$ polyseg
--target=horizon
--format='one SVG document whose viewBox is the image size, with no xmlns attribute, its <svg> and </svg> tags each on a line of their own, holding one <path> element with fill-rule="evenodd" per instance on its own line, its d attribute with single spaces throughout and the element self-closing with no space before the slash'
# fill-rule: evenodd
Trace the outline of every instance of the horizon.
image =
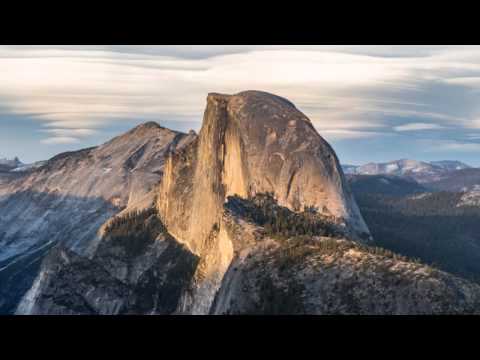
<svg viewBox="0 0 480 360">
<path fill-rule="evenodd" d="M 0 46 L 0 66 L 4 70 L 0 95 L 0 158 L 18 158 L 25 163 L 46 160 L 59 153 L 99 145 L 141 123 L 152 121 L 170 129 L 184 132 L 200 130 L 206 97 L 209 92 L 234 93 L 250 89 L 265 91 L 287 98 L 311 120 L 319 134 L 331 144 L 342 164 L 362 165 L 371 162 L 387 162 L 400 159 L 412 159 L 422 161 L 456 160 L 479 168 L 480 133 L 480 46 Z"/>
</svg>

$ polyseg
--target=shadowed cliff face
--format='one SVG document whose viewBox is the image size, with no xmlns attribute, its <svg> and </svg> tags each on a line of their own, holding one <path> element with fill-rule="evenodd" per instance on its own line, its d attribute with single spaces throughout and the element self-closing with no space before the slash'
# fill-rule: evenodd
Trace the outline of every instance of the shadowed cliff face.
<svg viewBox="0 0 480 360">
<path fill-rule="evenodd" d="M 23 298 L 16 310 L 17 314 L 168 314 L 176 312 L 181 293 L 189 283 L 197 264 L 198 259 L 168 234 L 153 210 L 146 210 L 117 218 L 107 228 L 104 236 L 93 257 L 87 258 L 60 246 L 54 247 L 45 258 L 40 272 L 33 285 Z"/>
<path fill-rule="evenodd" d="M 163 181 L 159 192 L 158 209 L 163 221 L 172 235 L 201 257 L 194 288 L 202 294 L 191 297 L 195 304 L 185 305 L 186 309 L 191 306 L 194 312 L 206 312 L 220 281 L 233 256 L 233 246 L 222 223 L 223 205 L 228 195 L 238 195 L 245 198 L 251 197 L 258 193 L 272 192 L 279 204 L 300 212 L 306 207 L 315 207 L 320 214 L 331 217 L 336 223 L 344 228 L 346 236 L 352 239 L 361 241 L 370 239 L 368 230 L 348 189 L 336 156 L 330 146 L 316 131 L 309 120 L 288 101 L 275 95 L 256 91 L 248 91 L 234 95 L 209 94 L 202 127 L 198 139 L 180 152 L 174 154 L 167 160 Z"/>
</svg>

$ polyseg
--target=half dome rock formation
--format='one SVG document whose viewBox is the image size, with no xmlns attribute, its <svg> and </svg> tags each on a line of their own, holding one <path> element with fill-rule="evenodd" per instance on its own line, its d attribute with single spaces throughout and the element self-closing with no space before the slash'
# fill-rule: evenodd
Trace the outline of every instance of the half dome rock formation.
<svg viewBox="0 0 480 360">
<path fill-rule="evenodd" d="M 194 313 L 207 313 L 220 282 L 233 256 L 232 243 L 222 223 L 223 206 L 228 196 L 235 195 L 248 199 L 260 193 L 270 193 L 277 199 L 279 204 L 297 212 L 309 208 L 315 208 L 320 215 L 327 217 L 344 229 L 348 237 L 361 241 L 367 241 L 371 238 L 353 197 L 348 188 L 335 153 L 325 140 L 317 133 L 309 119 L 287 100 L 268 93 L 256 91 L 247 91 L 235 95 L 209 94 L 202 127 L 198 139 L 188 147 L 168 158 L 159 195 L 158 208 L 162 220 L 173 236 L 202 258 L 197 275 L 199 280 L 190 304 L 185 304 L 185 309 Z"/>
<path fill-rule="evenodd" d="M 30 289 L 16 308 L 19 314 L 343 314 L 476 313 L 480 308 L 480 287 L 476 285 L 381 249 L 371 246 L 373 241 L 349 189 L 334 151 L 316 131 L 310 121 L 289 101 L 274 95 L 257 91 L 248 91 L 233 95 L 209 94 L 200 135 L 174 135 L 143 162 L 146 153 L 141 146 L 120 162 L 128 168 L 157 173 L 158 178 L 149 180 L 148 185 L 129 189 L 121 203 L 126 208 L 108 221 L 83 253 L 65 242 L 51 249 Z M 156 130 L 145 127 L 134 130 L 157 136 Z M 120 183 L 123 175 L 112 170 Z M 130 197 L 138 199 L 130 204 Z"/>
<path fill-rule="evenodd" d="M 279 203 L 295 211 L 300 211 L 307 207 L 314 207 L 322 214 L 330 217 L 344 226 L 352 238 L 368 240 L 369 233 L 351 193 L 348 188 L 334 151 L 315 129 L 309 119 L 287 100 L 271 94 L 257 91 L 248 91 L 233 95 L 209 94 L 202 128 L 197 143 L 183 153 L 169 159 L 166 168 L 159 207 L 167 226 L 172 226 L 180 212 L 187 217 L 201 207 L 209 210 L 195 216 L 173 232 L 195 249 L 200 243 L 198 234 L 204 234 L 199 238 L 205 238 L 218 213 L 227 196 L 232 195 L 247 197 L 260 193 L 272 193 Z M 174 182 L 187 170 L 189 184 Z M 177 206 L 170 206 L 169 198 L 176 202 Z M 183 190 L 187 187 L 192 190 L 191 195 Z"/>
</svg>

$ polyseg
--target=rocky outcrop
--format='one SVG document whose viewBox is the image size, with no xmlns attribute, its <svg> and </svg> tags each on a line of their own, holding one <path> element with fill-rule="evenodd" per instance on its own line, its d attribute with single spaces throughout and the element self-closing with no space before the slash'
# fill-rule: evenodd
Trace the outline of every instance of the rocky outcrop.
<svg viewBox="0 0 480 360">
<path fill-rule="evenodd" d="M 210 314 L 360 314 L 425 314 L 480 313 L 480 286 L 386 250 L 345 239 L 341 229 L 317 214 L 310 212 L 295 213 L 281 206 L 267 197 L 258 195 L 249 201 L 236 197 L 229 197 L 225 207 L 223 222 L 234 249 L 234 257 L 223 279 L 210 310 Z M 283 229 L 280 224 L 288 224 Z"/>
<path fill-rule="evenodd" d="M 449 314 L 478 314 L 480 310 L 480 287 L 454 276 L 418 263 L 398 258 L 387 252 L 373 248 L 365 247 L 346 240 L 320 237 L 298 239 L 292 238 L 282 243 L 269 239 L 264 239 L 255 246 L 241 251 L 227 271 L 210 313 L 215 314 L 281 314 L 356 315 L 361 314 L 378 315 Z"/>
</svg>

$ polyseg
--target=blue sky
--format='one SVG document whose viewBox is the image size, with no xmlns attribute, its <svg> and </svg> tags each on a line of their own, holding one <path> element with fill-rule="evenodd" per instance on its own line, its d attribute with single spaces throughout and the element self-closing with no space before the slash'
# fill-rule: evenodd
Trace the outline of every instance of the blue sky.
<svg viewBox="0 0 480 360">
<path fill-rule="evenodd" d="M 342 162 L 356 164 L 405 158 L 424 160 L 457 159 L 480 167 L 480 48 L 475 46 L 197 46 L 0 46 L 0 158 L 18 156 L 25 162 L 47 159 L 57 153 L 100 144 L 142 122 L 154 120 L 164 126 L 183 131 L 200 128 L 207 92 L 234 93 L 251 89 L 268 91 L 290 99 L 310 118 L 322 136 L 332 144 Z"/>
</svg>

